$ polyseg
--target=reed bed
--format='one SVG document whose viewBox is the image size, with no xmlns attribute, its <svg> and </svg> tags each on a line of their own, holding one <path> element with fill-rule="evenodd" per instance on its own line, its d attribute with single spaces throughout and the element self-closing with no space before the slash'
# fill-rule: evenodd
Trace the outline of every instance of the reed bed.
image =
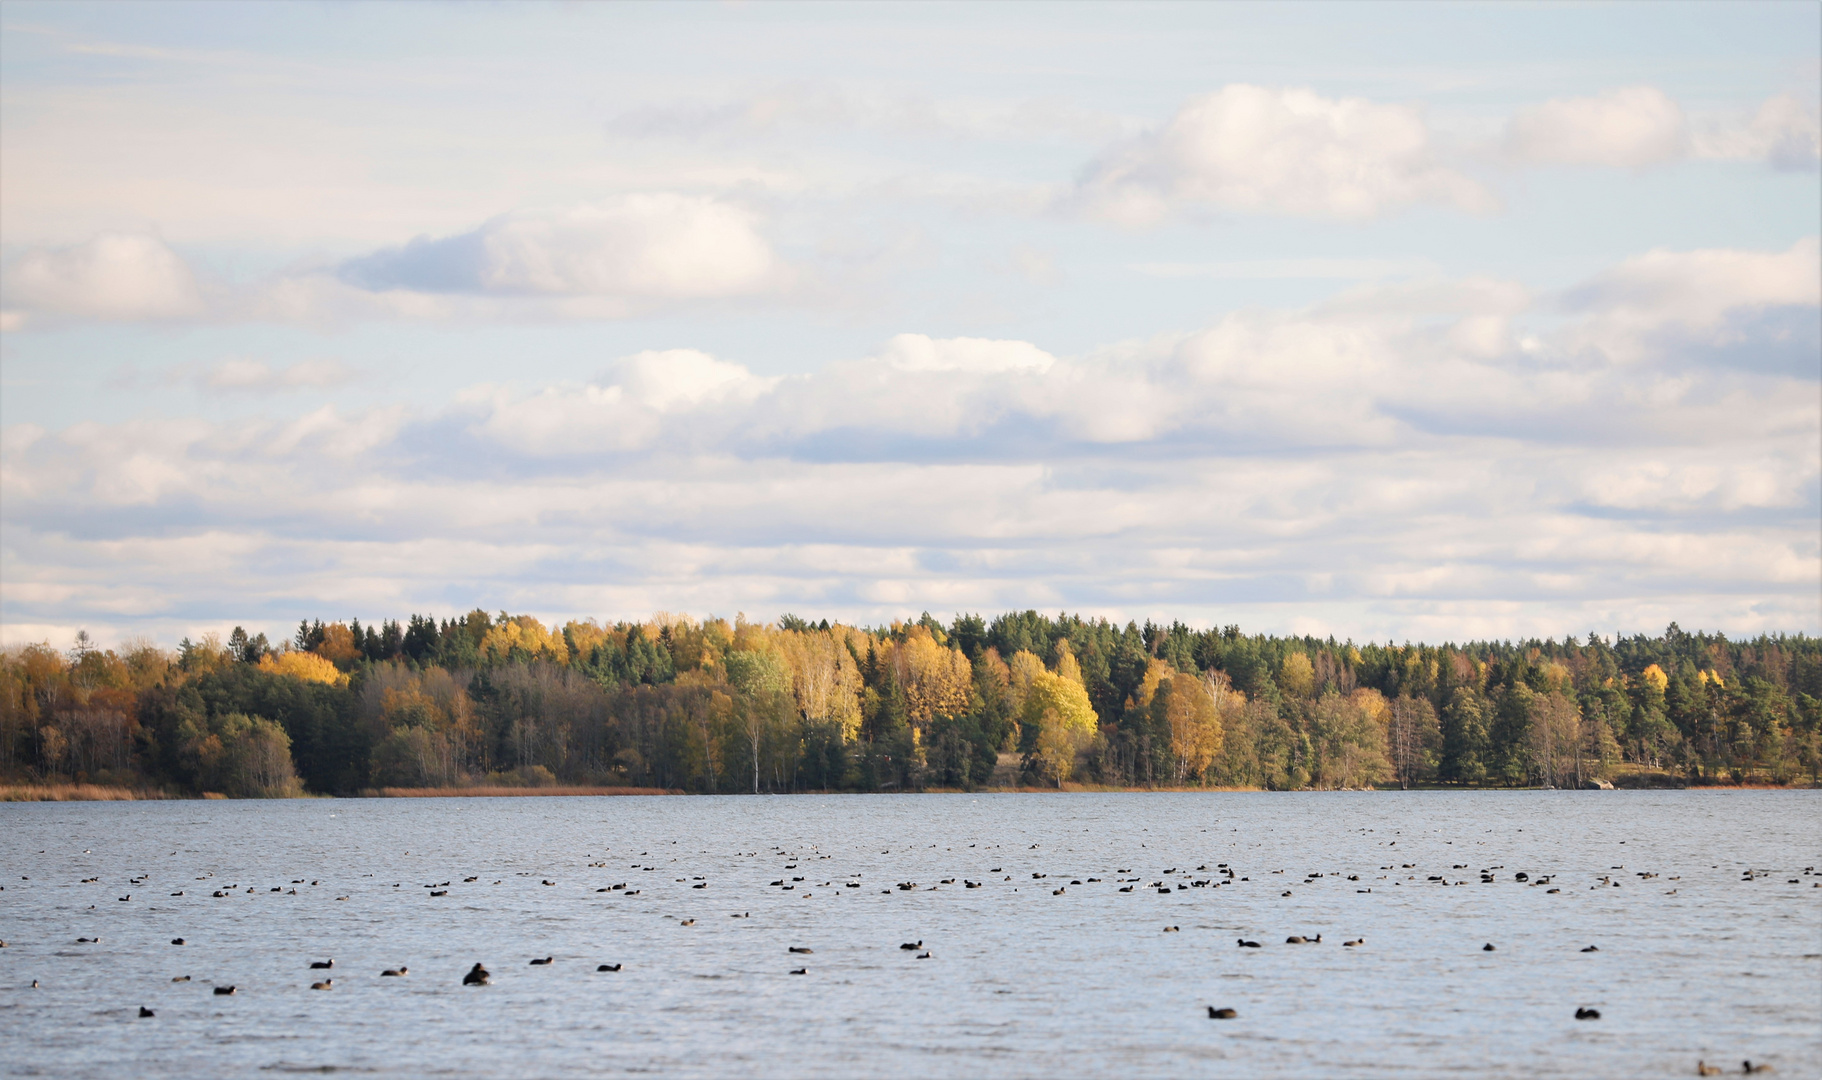
<svg viewBox="0 0 1822 1080">
<path fill-rule="evenodd" d="M 89 784 L 0 784 L 0 802 L 120 801 L 158 800 L 170 797 L 161 791 Z"/>
</svg>

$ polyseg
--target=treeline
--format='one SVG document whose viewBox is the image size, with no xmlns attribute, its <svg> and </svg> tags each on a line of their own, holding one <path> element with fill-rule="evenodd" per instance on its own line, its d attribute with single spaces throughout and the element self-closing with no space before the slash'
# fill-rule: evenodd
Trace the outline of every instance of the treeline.
<svg viewBox="0 0 1822 1080">
<path fill-rule="evenodd" d="M 1428 645 L 1364 644 L 1191 628 L 1022 613 L 862 628 L 785 616 L 771 624 L 662 615 L 641 623 L 543 625 L 536 618 L 475 611 L 456 619 L 301 624 L 290 642 L 235 630 L 229 639 L 99 650 L 81 634 L 74 648 L 16 647 L 0 657 L 0 769 L 6 776 L 254 796 L 353 792 L 380 787 L 571 784 L 655 787 L 701 792 L 970 789 L 996 782 L 1291 789 L 1390 786 L 1579 786 L 1624 774 L 1652 773 L 1694 783 L 1817 781 L 1822 774 L 1822 641 L 1798 634 L 1741 641 L 1669 627 L 1661 636 Z"/>
</svg>

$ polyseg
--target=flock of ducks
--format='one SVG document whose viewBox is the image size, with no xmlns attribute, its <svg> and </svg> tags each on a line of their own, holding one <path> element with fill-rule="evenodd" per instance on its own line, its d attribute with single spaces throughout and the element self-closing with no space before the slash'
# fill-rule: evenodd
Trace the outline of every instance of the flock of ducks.
<svg viewBox="0 0 1822 1080">
<path fill-rule="evenodd" d="M 1196 867 L 1194 872 L 1173 867 L 1165 869 L 1159 879 L 1145 883 L 1147 890 L 1165 894 L 1192 889 L 1225 887 L 1252 880 L 1248 877 L 1239 877 L 1227 863 L 1220 863 L 1212 868 L 1206 865 Z M 484 987 L 491 984 L 492 975 L 482 962 L 477 962 L 462 976 L 461 984 L 466 987 Z M 1544 875 L 1533 879 L 1527 872 L 1521 871 L 1512 876 L 1515 883 L 1545 888 L 1548 893 L 1560 893 L 1561 886 L 1551 887 L 1555 875 Z M 793 892 L 799 884 L 804 885 L 806 897 L 810 894 L 805 874 L 771 881 L 769 887 Z M 1229 1006 L 1207 1005 L 1207 1018 L 1214 1020 L 1237 1020 L 1240 1016 L 1239 1009 Z M 1288 934 L 1283 944 L 1298 946 L 1323 944 L 1323 934 Z M 899 950 L 913 953 L 918 960 L 931 959 L 933 954 L 926 948 L 923 939 L 899 944 Z M 1115 877 L 1119 893 L 1132 893 L 1143 879 L 1139 877 Z M 1771 1073 L 1772 1065 L 1745 1060 L 1741 1066 L 1741 1074 Z M 1573 1015 L 1577 1021 L 1600 1020 L 1602 1015 L 1598 1009 L 1584 1006 L 1576 1009 Z M 641 890 L 628 888 L 628 882 L 594 890 L 603 893 L 618 893 L 625 896 L 638 896 Z M 881 891 L 887 895 L 921 890 L 918 882 L 906 881 Z M 332 991 L 335 986 L 334 976 L 325 975 L 320 980 L 309 983 L 312 991 Z M 336 969 L 335 959 L 310 961 L 308 968 L 314 972 L 326 972 Z M 431 897 L 447 897 L 451 881 L 424 886 Z M 1703 1060 L 1697 1063 L 1697 1074 L 1703 1076 L 1720 1075 L 1724 1070 Z M 380 971 L 380 977 L 401 978 L 409 976 L 410 969 L 404 965 Z M 1591 888 L 1617 888 L 1622 884 L 1611 875 L 1602 875 Z M 211 992 L 216 996 L 234 996 L 238 990 L 234 984 L 215 985 Z M 1492 867 L 1479 871 L 1480 882 L 1487 885 L 1496 881 L 1495 872 L 1504 867 Z M 1338 877 L 1342 875 L 1310 872 L 1302 883 L 1307 887 L 1327 877 Z M 813 947 L 792 945 L 786 949 L 788 955 L 814 955 Z M 1235 945 L 1242 949 L 1260 949 L 1264 947 L 1260 941 L 1238 938 Z M 538 967 L 555 965 L 555 956 L 529 959 L 529 966 Z M 1071 878 L 1068 884 L 1078 886 L 1104 883 L 1102 878 L 1091 877 L 1084 879 Z M 600 963 L 595 970 L 603 973 L 620 972 L 622 963 Z M 1747 870 L 1742 880 L 1749 881 L 1772 875 L 1770 871 Z M 1380 866 L 1383 871 L 1416 870 L 1415 863 Z M 1449 875 L 1429 875 L 1425 882 L 1450 886 Z M 1363 936 L 1341 942 L 1344 948 L 1364 947 L 1367 940 Z M 214 897 L 224 897 L 239 892 L 240 885 L 229 885 L 227 889 L 214 891 Z M 962 883 L 966 889 L 983 888 L 986 882 L 963 878 Z M 141 1005 L 137 1011 L 140 1018 L 153 1018 L 157 1015 L 153 1009 Z M 709 881 L 698 876 L 690 887 L 697 890 L 708 889 Z M 955 884 L 958 879 L 951 877 L 927 887 L 931 892 L 942 886 Z M 804 856 L 789 854 L 786 858 L 797 860 L 786 865 L 787 870 L 797 869 Z M 1657 873 L 1635 872 L 1640 883 L 1658 878 Z M 77 937 L 77 944 L 100 944 L 98 937 Z M 803 976 L 809 973 L 807 966 L 789 969 L 789 975 Z M 1050 891 L 1053 896 L 1066 895 L 1068 886 L 1060 885 Z M 694 917 L 678 920 L 679 926 L 688 927 L 696 924 Z M 1578 951 L 1584 953 L 1600 952 L 1599 948 L 1591 943 Z M 842 883 L 846 889 L 858 889 L 862 885 L 856 880 Z M 1497 947 L 1490 941 L 1481 947 L 1481 952 L 1495 952 Z M 1032 872 L 1031 878 L 1039 882 L 1049 877 L 1046 873 Z M 147 874 L 130 879 L 132 885 L 144 884 Z M 187 943 L 184 937 L 171 938 L 171 945 L 181 946 Z M 191 982 L 190 975 L 173 977 L 172 982 Z M 659 867 L 634 863 L 635 868 L 651 871 Z M 1163 927 L 1164 932 L 1179 932 L 1181 927 L 1170 925 Z M 540 879 L 541 886 L 556 886 L 555 880 Z M 463 878 L 464 884 L 477 882 L 479 875 Z M 836 888 L 832 878 L 817 887 Z M 751 912 L 734 913 L 733 918 L 750 918 Z M 83 879 L 83 884 L 98 884 L 99 877 Z M 1207 878 L 1193 880 L 1193 873 L 1209 873 Z M 1121 875 L 1132 874 L 1131 869 L 1119 869 L 1114 872 Z M 1346 881 L 1359 882 L 1359 875 L 1347 875 Z M 1004 867 L 994 867 L 990 873 L 1000 876 Z M 1192 877 L 1187 881 L 1172 881 L 1173 876 Z M 1816 874 L 1815 867 L 1804 869 L 1804 875 Z M 131 893 L 118 898 L 122 902 L 131 901 Z M 1467 870 L 1467 866 L 1456 864 L 1451 870 Z M 605 862 L 589 863 L 592 867 L 605 867 Z M 1416 881 L 1416 874 L 1407 874 L 1405 880 Z M 1294 894 L 1288 889 L 1280 894 L 1286 898 Z M 1372 891 L 1370 886 L 1356 890 L 1363 893 Z M 1001 881 L 1011 882 L 1011 875 L 1005 874 Z M 1464 880 L 1452 883 L 1457 886 L 1469 884 Z M 39 988 L 38 980 L 32 980 L 31 987 Z M 291 885 L 303 884 L 303 879 L 296 879 Z M 1287 871 L 1279 870 L 1272 874 L 1284 875 Z M 1789 883 L 1798 884 L 1800 879 L 1792 878 Z M 783 855 L 785 849 L 776 849 L 776 854 Z M 7 943 L 0 939 L 0 948 L 5 948 Z M 183 891 L 177 891 L 172 896 L 183 896 Z M 254 893 L 256 889 L 248 887 L 246 893 Z M 336 900 L 347 900 L 346 896 L 337 896 Z M 827 855 L 818 855 L 823 859 L 832 858 Z M 1668 881 L 1680 880 L 1673 876 Z"/>
</svg>

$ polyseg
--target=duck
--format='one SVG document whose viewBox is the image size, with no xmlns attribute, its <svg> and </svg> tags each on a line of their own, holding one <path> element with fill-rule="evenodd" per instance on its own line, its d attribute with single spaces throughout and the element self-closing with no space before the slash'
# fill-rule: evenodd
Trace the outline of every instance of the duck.
<svg viewBox="0 0 1822 1080">
<path fill-rule="evenodd" d="M 797 969 L 791 969 L 789 974 L 794 975 L 807 975 L 807 968 L 799 968 Z"/>
<path fill-rule="evenodd" d="M 1705 1061 L 1699 1060 L 1697 1070 L 1697 1076 L 1710 1076 L 1719 1075 L 1722 1071 L 1720 1067 L 1706 1064 Z"/>
<path fill-rule="evenodd" d="M 313 970 L 321 970 L 332 969 L 334 966 L 333 958 L 325 961 L 314 961 L 308 966 Z"/>
<path fill-rule="evenodd" d="M 1576 1020 L 1597 1020 L 1601 1018 L 1601 1013 L 1595 1008 L 1577 1007 L 1574 1015 Z"/>
<path fill-rule="evenodd" d="M 186 944 L 186 940 L 182 937 L 171 939 L 170 943 L 175 946 L 181 946 Z"/>
<path fill-rule="evenodd" d="M 408 975 L 408 967 L 402 965 L 398 968 L 394 969 L 387 969 L 381 972 L 381 977 L 403 977 Z"/>
<path fill-rule="evenodd" d="M 916 951 L 923 948 L 923 941 L 921 939 L 916 942 L 903 943 L 899 946 L 901 950 L 910 951 Z"/>
<path fill-rule="evenodd" d="M 217 996 L 228 996 L 236 994 L 236 986 L 231 984 L 230 985 L 216 986 L 213 989 L 213 994 Z"/>
<path fill-rule="evenodd" d="M 141 1018 L 151 1018 L 155 1016 L 155 1012 L 151 1009 L 143 1006 L 139 1008 L 138 1016 Z"/>
<path fill-rule="evenodd" d="M 325 980 L 313 983 L 310 988 L 313 990 L 328 990 L 332 989 L 333 979 L 325 979 Z"/>
<path fill-rule="evenodd" d="M 190 975 L 184 975 L 173 977 L 171 981 L 174 983 L 193 981 Z"/>
<path fill-rule="evenodd" d="M 1250 941 L 1243 939 L 1237 939 L 1237 946 L 1241 948 L 1262 948 L 1261 943 L 1254 941 Z"/>
<path fill-rule="evenodd" d="M 548 956 L 544 958 L 534 958 L 529 961 L 529 966 L 544 966 L 551 965 L 554 961 L 554 957 Z"/>
<path fill-rule="evenodd" d="M 1212 1019 L 1235 1019 L 1238 1015 L 1236 1009 L 1225 1007 L 1219 1008 L 1212 1006 L 1207 1006 L 1208 1017 Z"/>
<path fill-rule="evenodd" d="M 1482 951 L 1489 952 L 1496 951 L 1495 947 L 1492 943 L 1488 943 L 1483 946 Z"/>
<path fill-rule="evenodd" d="M 1364 937 L 1343 942 L 1344 947 L 1354 947 L 1364 945 Z"/>
<path fill-rule="evenodd" d="M 618 963 L 612 964 L 601 964 L 597 966 L 597 972 L 619 972 L 622 968 L 622 964 Z"/>
<path fill-rule="evenodd" d="M 788 948 L 788 952 L 799 954 L 813 954 L 813 949 L 809 947 L 799 947 L 793 946 Z"/>
<path fill-rule="evenodd" d="M 1598 952 L 1598 946 L 1590 945 L 1580 950 L 1583 953 L 1589 953 Z"/>
<path fill-rule="evenodd" d="M 1742 1061 L 1742 1071 L 1746 1074 L 1764 1073 L 1774 1071 L 1772 1067 L 1768 1064 L 1760 1064 L 1755 1066 L 1750 1060 Z"/>
<path fill-rule="evenodd" d="M 490 974 L 484 967 L 482 963 L 477 962 L 463 978 L 463 986 L 484 986 L 489 984 Z"/>
</svg>

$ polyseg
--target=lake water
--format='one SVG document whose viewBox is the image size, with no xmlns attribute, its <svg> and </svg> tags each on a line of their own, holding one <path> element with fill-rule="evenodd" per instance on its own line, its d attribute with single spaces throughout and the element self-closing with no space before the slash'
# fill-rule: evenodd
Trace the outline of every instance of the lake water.
<svg viewBox="0 0 1822 1080">
<path fill-rule="evenodd" d="M 325 1070 L 400 1076 L 560 1076 L 624 1073 L 791 1076 L 1690 1076 L 1700 1058 L 1737 1072 L 1746 1058 L 1793 1076 L 1822 1076 L 1822 874 L 1822 792 L 1274 793 L 442 799 L 0 804 L 0 1073 L 25 1076 L 224 1077 Z M 461 976 L 478 960 L 494 974 L 492 986 L 465 989 Z M 1235 1008 L 1237 1019 L 1210 1020 L 1209 1006 Z"/>
</svg>

